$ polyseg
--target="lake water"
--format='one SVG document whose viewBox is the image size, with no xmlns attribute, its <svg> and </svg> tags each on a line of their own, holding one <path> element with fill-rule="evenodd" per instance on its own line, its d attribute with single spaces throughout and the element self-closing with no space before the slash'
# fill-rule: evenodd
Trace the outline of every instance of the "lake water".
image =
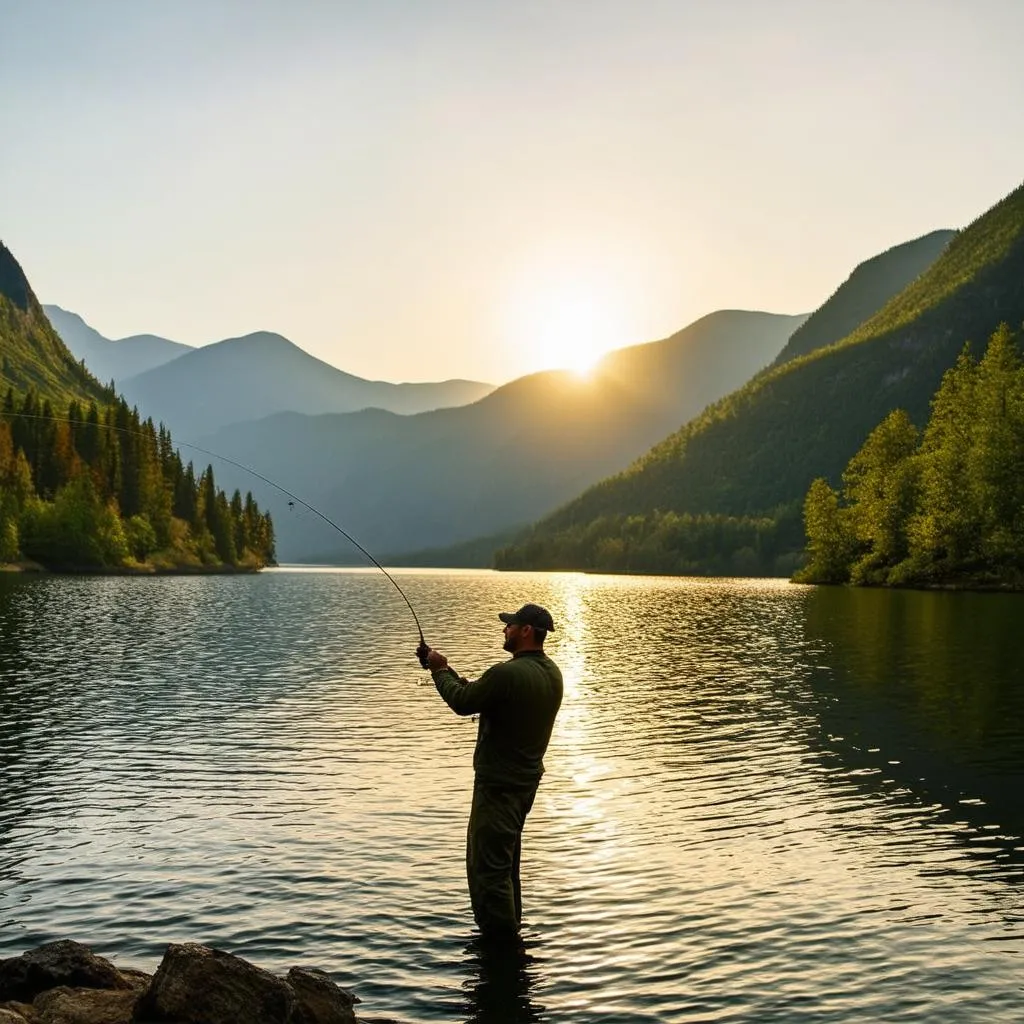
<svg viewBox="0 0 1024 1024">
<path fill-rule="evenodd" d="M 409 571 L 395 573 L 420 615 L 428 640 L 471 677 L 502 656 L 499 612 L 531 599 L 549 605 L 560 627 L 548 648 L 565 673 L 566 695 L 524 841 L 525 954 L 518 963 L 490 964 L 475 948 L 462 862 L 475 724 L 452 715 L 414 661 L 417 632 L 402 599 L 378 572 L 282 570 L 235 578 L 1 578 L 0 596 L 0 957 L 61 937 L 76 938 L 124 965 L 154 970 L 168 941 L 198 941 L 225 948 L 277 972 L 296 964 L 320 966 L 362 997 L 361 1013 L 412 1021 L 694 1022 L 1021 1021 L 1024 1007 L 1024 597 L 814 589 L 780 582 Z"/>
</svg>

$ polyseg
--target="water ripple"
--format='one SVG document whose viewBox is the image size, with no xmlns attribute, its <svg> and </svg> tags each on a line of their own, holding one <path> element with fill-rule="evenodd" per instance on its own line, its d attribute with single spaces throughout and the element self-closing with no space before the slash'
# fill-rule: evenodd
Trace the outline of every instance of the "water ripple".
<svg viewBox="0 0 1024 1024">
<path fill-rule="evenodd" d="M 402 572 L 401 578 L 432 640 L 471 676 L 497 658 L 501 639 L 495 611 L 535 599 L 551 607 L 560 625 L 550 648 L 566 674 L 566 697 L 524 843 L 525 953 L 521 963 L 493 963 L 475 946 L 462 872 L 475 724 L 450 715 L 410 659 L 417 638 L 387 581 L 373 573 L 278 571 L 240 579 L 0 579 L 0 956 L 69 935 L 127 963 L 153 969 L 167 941 L 204 940 L 276 969 L 315 963 L 358 991 L 367 1013 L 426 1021 L 1018 1021 L 1022 1016 L 1024 704 L 1012 598 L 974 603 L 955 595 L 894 595 L 817 591 L 772 581 L 712 581 L 515 574 Z"/>
</svg>

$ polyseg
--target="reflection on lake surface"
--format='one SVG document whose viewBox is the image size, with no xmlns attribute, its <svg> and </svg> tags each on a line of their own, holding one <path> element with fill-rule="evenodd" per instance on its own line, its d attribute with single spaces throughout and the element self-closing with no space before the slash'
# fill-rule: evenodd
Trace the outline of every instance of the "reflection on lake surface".
<svg viewBox="0 0 1024 1024">
<path fill-rule="evenodd" d="M 408 571 L 399 576 L 431 640 L 471 677 L 502 655 L 497 612 L 532 599 L 550 606 L 560 627 L 548 648 L 564 670 L 566 696 L 524 842 L 525 950 L 518 959 L 496 958 L 475 944 L 464 880 L 463 847 L 475 726 L 450 714 L 412 658 L 417 634 L 402 601 L 379 572 L 284 570 L 237 578 L 0 579 L 0 957 L 58 937 L 75 937 L 124 964 L 153 970 L 167 941 L 199 941 L 226 948 L 273 970 L 313 963 L 358 991 L 364 1013 L 421 1021 L 1018 1021 L 1024 1018 L 1024 659 L 1016 632 L 1022 597 L 812 589 L 777 582 Z"/>
</svg>

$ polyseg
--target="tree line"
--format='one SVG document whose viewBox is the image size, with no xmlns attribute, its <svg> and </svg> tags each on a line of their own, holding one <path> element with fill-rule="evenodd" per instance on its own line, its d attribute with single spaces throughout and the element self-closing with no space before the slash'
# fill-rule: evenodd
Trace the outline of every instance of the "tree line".
<svg viewBox="0 0 1024 1024">
<path fill-rule="evenodd" d="M 965 346 L 953 367 L 947 370 L 933 399 L 927 425 L 920 432 L 904 410 L 894 410 L 874 429 L 843 471 L 841 487 L 833 489 L 823 477 L 814 480 L 803 503 L 808 562 L 794 577 L 803 582 L 906 586 L 949 585 L 1024 586 L 1024 365 L 1009 327 L 1003 323 L 991 337 L 980 361 Z"/>
<path fill-rule="evenodd" d="M 258 568 L 274 561 L 274 532 L 270 513 L 261 513 L 250 492 L 244 498 L 237 489 L 230 499 L 216 486 L 212 465 L 197 473 L 192 463 L 184 463 L 165 427 L 144 419 L 122 399 L 106 406 L 72 400 L 63 416 L 31 389 L 19 396 L 9 387 L 0 410 L 0 563 L 28 558 L 50 568 L 85 569 L 148 567 L 155 569 Z"/>
<path fill-rule="evenodd" d="M 556 532 L 537 530 L 496 551 L 494 563 L 497 569 L 572 570 L 618 573 L 739 576 L 791 575 L 799 563 L 803 540 L 799 506 L 779 508 L 772 516 L 732 516 L 720 514 L 693 514 L 662 510 L 633 514 L 611 514 L 564 527 Z"/>
</svg>

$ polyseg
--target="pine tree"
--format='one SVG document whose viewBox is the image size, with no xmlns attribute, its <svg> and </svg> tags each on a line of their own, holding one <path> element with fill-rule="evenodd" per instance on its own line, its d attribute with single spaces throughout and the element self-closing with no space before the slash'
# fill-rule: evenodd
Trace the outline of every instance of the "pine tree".
<svg viewBox="0 0 1024 1024">
<path fill-rule="evenodd" d="M 908 524 L 915 509 L 919 487 L 919 465 L 914 457 L 918 444 L 918 432 L 905 411 L 897 409 L 890 413 L 869 436 L 860 450 L 851 460 L 843 475 L 844 499 L 849 508 L 849 517 L 853 535 L 864 552 L 851 568 L 851 581 L 856 582 L 885 582 L 888 570 L 906 558 L 909 550 Z"/>
<path fill-rule="evenodd" d="M 979 523 L 975 496 L 968 482 L 968 462 L 973 442 L 973 418 L 978 384 L 976 364 L 966 345 L 953 367 L 946 371 L 931 404 L 931 414 L 923 435 L 919 459 L 921 490 L 919 506 L 908 527 L 911 561 L 916 564 L 915 574 L 951 575 L 975 564 L 979 551 Z"/>
<path fill-rule="evenodd" d="M 1024 565 L 1024 384 L 1021 361 L 1008 327 L 1004 323 L 992 336 L 977 371 L 978 388 L 973 418 L 972 443 L 966 462 L 969 485 L 977 506 L 982 559 L 995 572 L 1005 565 Z"/>
</svg>

